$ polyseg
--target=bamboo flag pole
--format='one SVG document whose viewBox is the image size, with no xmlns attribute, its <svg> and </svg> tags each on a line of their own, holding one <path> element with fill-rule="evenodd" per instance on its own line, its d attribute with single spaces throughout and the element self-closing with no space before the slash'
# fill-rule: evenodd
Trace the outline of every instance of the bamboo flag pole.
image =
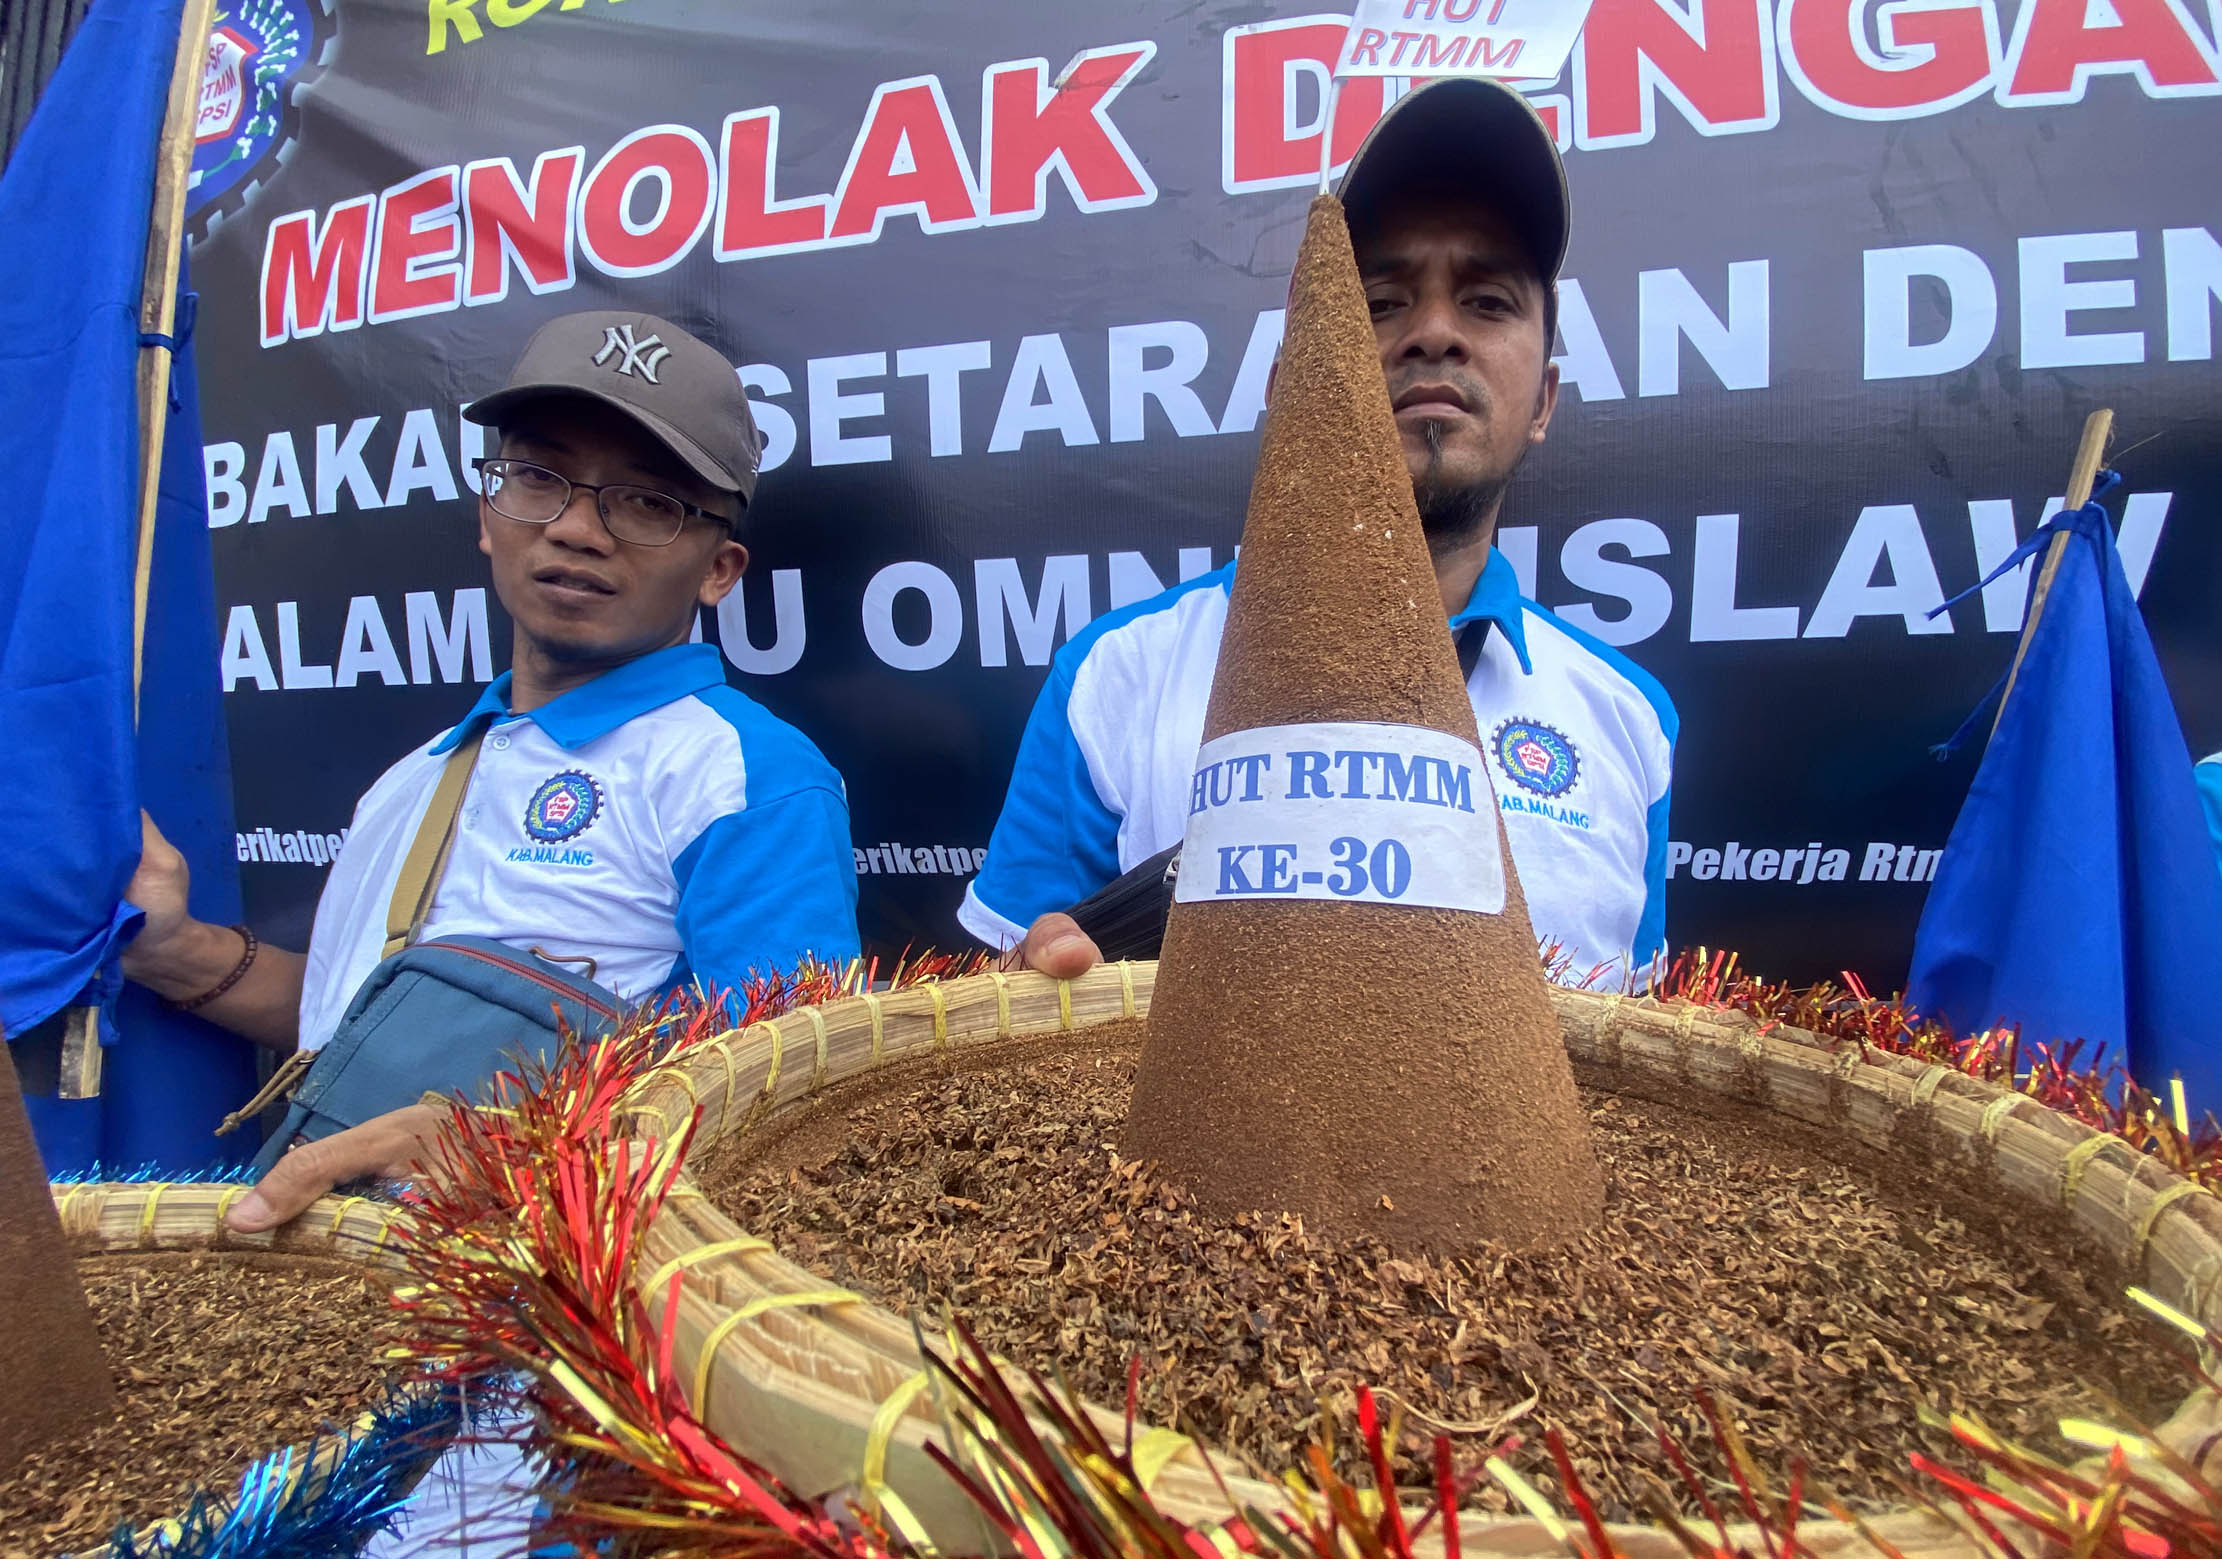
<svg viewBox="0 0 2222 1559">
<path fill-rule="evenodd" d="M 177 320 L 178 274 L 187 187 L 206 47 L 216 0 L 185 0 L 158 148 L 139 311 L 139 330 L 145 336 L 171 337 Z M 133 599 L 133 717 L 138 722 L 160 472 L 173 354 L 169 345 L 159 342 L 140 346 L 136 380 L 139 434 L 139 483 Z M 65 1013 L 58 1092 L 66 1100 L 97 1097 L 102 1087 L 97 1008 L 73 1007 Z"/>
<path fill-rule="evenodd" d="M 2073 512 L 2089 501 L 2113 426 L 2114 411 L 2100 408 L 2088 415 L 2071 468 L 2063 512 Z M 2055 534 L 2045 552 L 2022 631 L 1994 719 L 1993 736 L 2013 691 L 2018 673 L 2032 641 L 2048 595 L 2070 538 L 2066 531 Z"/>
<path fill-rule="evenodd" d="M 206 48 L 216 0 L 186 0 L 160 142 L 142 288 L 141 336 L 171 337 L 176 321 L 178 277 L 188 179 Z M 135 723 L 143 674 L 145 629 L 150 591 L 155 519 L 174 350 L 165 343 L 142 345 L 137 378 L 140 438 L 140 487 L 134 591 L 133 682 Z"/>
</svg>

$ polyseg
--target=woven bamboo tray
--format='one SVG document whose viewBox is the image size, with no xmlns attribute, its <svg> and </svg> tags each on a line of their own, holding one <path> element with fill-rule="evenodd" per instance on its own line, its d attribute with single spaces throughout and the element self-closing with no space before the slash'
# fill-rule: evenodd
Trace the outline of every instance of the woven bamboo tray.
<svg viewBox="0 0 2222 1559">
<path fill-rule="evenodd" d="M 223 1216 L 248 1187 L 237 1184 L 111 1182 L 51 1185 L 51 1192 L 65 1236 L 79 1255 L 141 1251 L 248 1250 L 330 1258 L 374 1270 L 400 1272 L 402 1259 L 388 1237 L 401 1208 L 362 1196 L 326 1196 L 281 1229 L 248 1235 L 227 1230 Z M 338 1441 L 328 1438 L 293 1461 L 295 1479 L 321 1472 L 343 1449 Z M 141 1531 L 142 1539 L 156 1537 L 176 1523 L 165 1522 Z M 75 1559 L 104 1559 L 108 1548 L 77 1555 Z M 286 1449 L 273 1444 L 268 1454 Z"/>
<path fill-rule="evenodd" d="M 393 1203 L 360 1196 L 326 1196 L 280 1229 L 254 1234 L 237 1234 L 223 1225 L 224 1216 L 248 1188 L 241 1184 L 113 1182 L 53 1185 L 50 1190 L 66 1237 L 79 1254 L 143 1250 L 242 1249 L 327 1257 L 374 1269 L 400 1271 L 401 1257 L 388 1238 L 401 1209 Z"/>
<path fill-rule="evenodd" d="M 1693 1006 L 1554 989 L 1561 1030 L 1583 1081 L 1613 1092 L 1767 1112 L 1875 1150 L 1903 1153 L 1916 1142 L 1931 1156 L 1930 1173 L 1956 1175 L 2011 1207 L 2052 1210 L 2125 1262 L 2154 1294 L 2210 1324 L 2222 1323 L 2222 1203 L 2114 1138 L 2095 1133 L 2027 1099 L 1936 1065 L 1830 1049 L 1819 1037 Z M 675 1353 L 696 1410 L 727 1441 L 799 1491 L 894 1489 L 948 1552 L 983 1552 L 997 1545 L 966 1499 L 921 1452 L 936 1426 L 922 1392 L 922 1363 L 909 1322 L 807 1273 L 683 1184 L 647 1235 L 648 1293 L 659 1306 L 673 1274 L 680 1274 Z M 1147 1011 L 1156 966 L 1121 963 L 1065 983 L 1034 974 L 992 974 L 799 1010 L 721 1037 L 642 1079 L 626 1102 L 633 1130 L 663 1136 L 699 1109 L 698 1151 L 801 1106 L 820 1090 L 898 1059 L 1072 1031 Z M 1163 1430 L 1145 1440 L 1144 1469 L 1159 1507 L 1190 1523 L 1222 1519 L 1228 1510 L 1199 1446 Z M 1984 1551 L 1952 1524 L 1910 1509 L 1869 1523 L 1911 1559 L 1970 1559 Z M 1463 1549 L 1484 1556 L 1563 1554 L 1563 1544 L 1531 1519 L 1467 1519 Z M 1631 1559 L 1683 1559 L 1683 1548 L 1663 1530 L 1617 1525 L 1611 1531 Z M 1799 1537 L 1821 1555 L 1874 1553 L 1860 1533 L 1841 1523 L 1800 1524 Z M 1218 1470 L 1238 1502 L 1283 1509 L 1285 1493 L 1219 1458 Z M 2204 1398 L 2187 1402 L 2164 1437 L 2215 1416 Z M 1096 1409 L 1116 1442 L 1119 1415 Z"/>
</svg>

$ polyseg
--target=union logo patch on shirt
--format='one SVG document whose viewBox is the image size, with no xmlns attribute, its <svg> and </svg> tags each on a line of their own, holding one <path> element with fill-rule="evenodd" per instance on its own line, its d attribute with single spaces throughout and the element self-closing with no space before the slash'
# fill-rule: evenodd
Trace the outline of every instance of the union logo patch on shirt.
<svg viewBox="0 0 2222 1559">
<path fill-rule="evenodd" d="M 1579 754 L 1569 739 L 1551 726 L 1528 720 L 1509 720 L 1498 726 L 1491 744 L 1501 769 L 1513 782 L 1538 795 L 1553 798 L 1565 795 L 1576 783 L 1580 770 Z"/>
<path fill-rule="evenodd" d="M 596 820 L 604 801 L 599 783 L 591 776 L 579 771 L 567 771 L 550 777 L 535 790 L 525 810 L 523 824 L 526 834 L 536 842 L 557 843 L 578 837 Z"/>
</svg>

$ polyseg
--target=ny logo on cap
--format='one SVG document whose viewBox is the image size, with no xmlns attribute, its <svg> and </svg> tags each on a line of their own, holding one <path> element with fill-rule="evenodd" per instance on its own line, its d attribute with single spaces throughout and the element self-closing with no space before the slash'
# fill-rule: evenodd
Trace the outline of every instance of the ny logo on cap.
<svg viewBox="0 0 2222 1559">
<path fill-rule="evenodd" d="M 662 361 L 670 355 L 670 349 L 662 344 L 658 335 L 652 334 L 643 340 L 636 340 L 632 324 L 606 326 L 604 344 L 591 360 L 597 366 L 608 364 L 613 355 L 621 353 L 613 368 L 616 373 L 634 375 L 651 384 L 660 384 L 657 372 Z"/>
</svg>

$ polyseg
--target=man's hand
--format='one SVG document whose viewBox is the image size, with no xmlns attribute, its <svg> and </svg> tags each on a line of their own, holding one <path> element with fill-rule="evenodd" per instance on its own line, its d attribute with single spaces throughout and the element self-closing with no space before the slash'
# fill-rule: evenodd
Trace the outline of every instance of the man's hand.
<svg viewBox="0 0 2222 1559">
<path fill-rule="evenodd" d="M 1019 944 L 1004 955 L 1001 967 L 1029 969 L 1062 979 L 1076 978 L 1103 961 L 1099 948 L 1069 915 L 1054 911 L 1037 919 Z"/>
<path fill-rule="evenodd" d="M 185 859 L 142 810 L 142 854 L 124 896 L 145 913 L 144 924 L 120 956 L 122 972 L 129 979 L 174 1002 L 193 1002 L 232 976 L 249 949 L 240 931 L 193 918 L 189 909 L 190 870 Z M 305 964 L 303 956 L 264 944 L 223 994 L 197 1007 L 199 1016 L 286 1054 L 295 1050 Z"/>
<path fill-rule="evenodd" d="M 364 1177 L 398 1177 L 407 1173 L 448 1118 L 447 1108 L 420 1103 L 381 1115 L 319 1141 L 301 1144 L 285 1154 L 261 1181 L 229 1210 L 225 1222 L 234 1232 L 259 1233 L 291 1220 L 338 1184 Z"/>
<path fill-rule="evenodd" d="M 142 855 L 124 894 L 127 901 L 145 912 L 144 924 L 120 956 L 124 976 L 174 1000 L 186 999 L 214 985 L 230 971 L 245 951 L 241 937 L 230 929 L 194 919 L 189 910 L 190 869 L 184 857 L 165 837 L 142 809 Z"/>
<path fill-rule="evenodd" d="M 148 814 L 142 809 L 142 856 L 123 896 L 146 913 L 143 927 L 122 955 L 123 971 L 130 978 L 145 981 L 175 965 L 185 942 L 192 939 L 195 925 L 188 908 L 190 876 L 186 859 L 158 830 Z M 237 939 L 232 939 L 235 958 Z"/>
</svg>

